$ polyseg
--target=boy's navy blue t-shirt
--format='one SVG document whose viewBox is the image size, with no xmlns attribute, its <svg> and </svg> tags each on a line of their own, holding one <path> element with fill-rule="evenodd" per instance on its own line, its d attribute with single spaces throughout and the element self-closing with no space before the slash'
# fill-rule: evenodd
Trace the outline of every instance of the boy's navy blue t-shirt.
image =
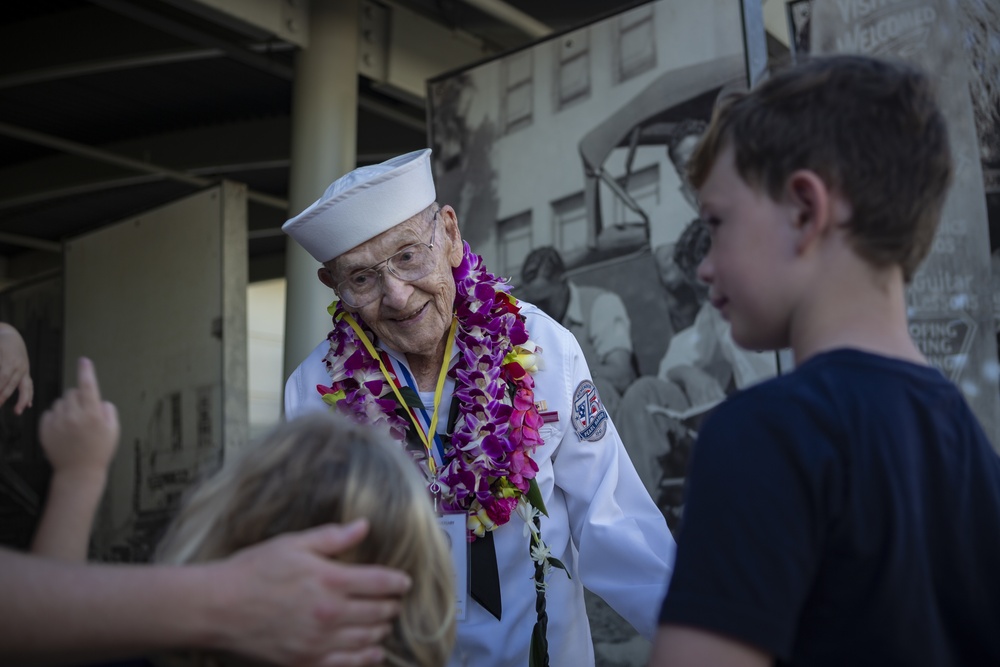
<svg viewBox="0 0 1000 667">
<path fill-rule="evenodd" d="M 1000 665 L 1000 460 L 956 387 L 935 369 L 846 348 L 815 356 L 793 372 L 738 393 L 725 402 L 703 424 L 693 454 L 675 569 L 660 622 L 692 626 L 746 642 L 776 656 L 778 664 L 839 666 L 848 665 Z"/>
</svg>

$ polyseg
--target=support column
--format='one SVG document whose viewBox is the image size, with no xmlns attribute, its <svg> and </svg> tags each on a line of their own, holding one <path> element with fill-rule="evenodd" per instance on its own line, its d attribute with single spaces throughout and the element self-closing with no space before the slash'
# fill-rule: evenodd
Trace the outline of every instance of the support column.
<svg viewBox="0 0 1000 667">
<path fill-rule="evenodd" d="M 289 216 L 296 215 L 320 197 L 330 183 L 356 166 L 358 86 L 357 52 L 358 0 L 323 0 L 310 3 L 308 47 L 297 54 L 293 97 L 289 208 Z M 318 343 L 323 340 L 331 325 L 326 308 L 333 296 L 332 292 L 320 283 L 316 274 L 319 264 L 300 246 L 289 238 L 286 254 L 286 310 L 284 356 L 284 378 L 288 376 Z"/>
</svg>

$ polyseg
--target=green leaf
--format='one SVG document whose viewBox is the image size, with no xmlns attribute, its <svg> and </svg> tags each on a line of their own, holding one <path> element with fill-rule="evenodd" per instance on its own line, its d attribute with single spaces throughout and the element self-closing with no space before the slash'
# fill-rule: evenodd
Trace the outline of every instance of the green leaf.
<svg viewBox="0 0 1000 667">
<path fill-rule="evenodd" d="M 424 405 L 417 392 L 412 388 L 408 386 L 404 386 L 399 388 L 400 395 L 403 397 L 407 407 L 423 408 Z"/>
<path fill-rule="evenodd" d="M 571 575 L 569 575 L 567 567 L 557 558 L 550 556 L 546 559 L 552 566 L 561 569 L 566 572 L 567 578 L 572 579 Z"/>
<path fill-rule="evenodd" d="M 549 516 L 543 500 L 541 493 L 535 478 L 531 478 L 529 485 L 529 489 L 526 496 L 530 504 L 547 517 Z"/>
</svg>

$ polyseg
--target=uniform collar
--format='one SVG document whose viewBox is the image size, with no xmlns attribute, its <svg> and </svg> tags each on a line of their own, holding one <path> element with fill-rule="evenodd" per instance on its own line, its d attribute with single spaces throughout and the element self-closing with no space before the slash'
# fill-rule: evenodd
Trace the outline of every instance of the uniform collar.
<svg viewBox="0 0 1000 667">
<path fill-rule="evenodd" d="M 393 362 L 401 364 L 410 372 L 410 367 L 406 358 L 406 355 L 394 349 L 376 337 L 373 343 L 376 349 L 383 350 L 392 358 Z M 452 353 L 448 363 L 450 369 L 454 366 L 457 360 L 459 354 L 457 344 L 452 349 Z"/>
</svg>

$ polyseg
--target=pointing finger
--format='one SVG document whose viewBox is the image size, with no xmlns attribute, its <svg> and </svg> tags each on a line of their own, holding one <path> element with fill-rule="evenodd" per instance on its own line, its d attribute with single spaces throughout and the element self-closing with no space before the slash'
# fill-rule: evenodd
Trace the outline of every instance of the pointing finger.
<svg viewBox="0 0 1000 667">
<path fill-rule="evenodd" d="M 78 361 L 77 384 L 83 404 L 99 404 L 101 400 L 100 392 L 95 369 L 92 361 L 85 357 L 81 357 Z"/>
</svg>

